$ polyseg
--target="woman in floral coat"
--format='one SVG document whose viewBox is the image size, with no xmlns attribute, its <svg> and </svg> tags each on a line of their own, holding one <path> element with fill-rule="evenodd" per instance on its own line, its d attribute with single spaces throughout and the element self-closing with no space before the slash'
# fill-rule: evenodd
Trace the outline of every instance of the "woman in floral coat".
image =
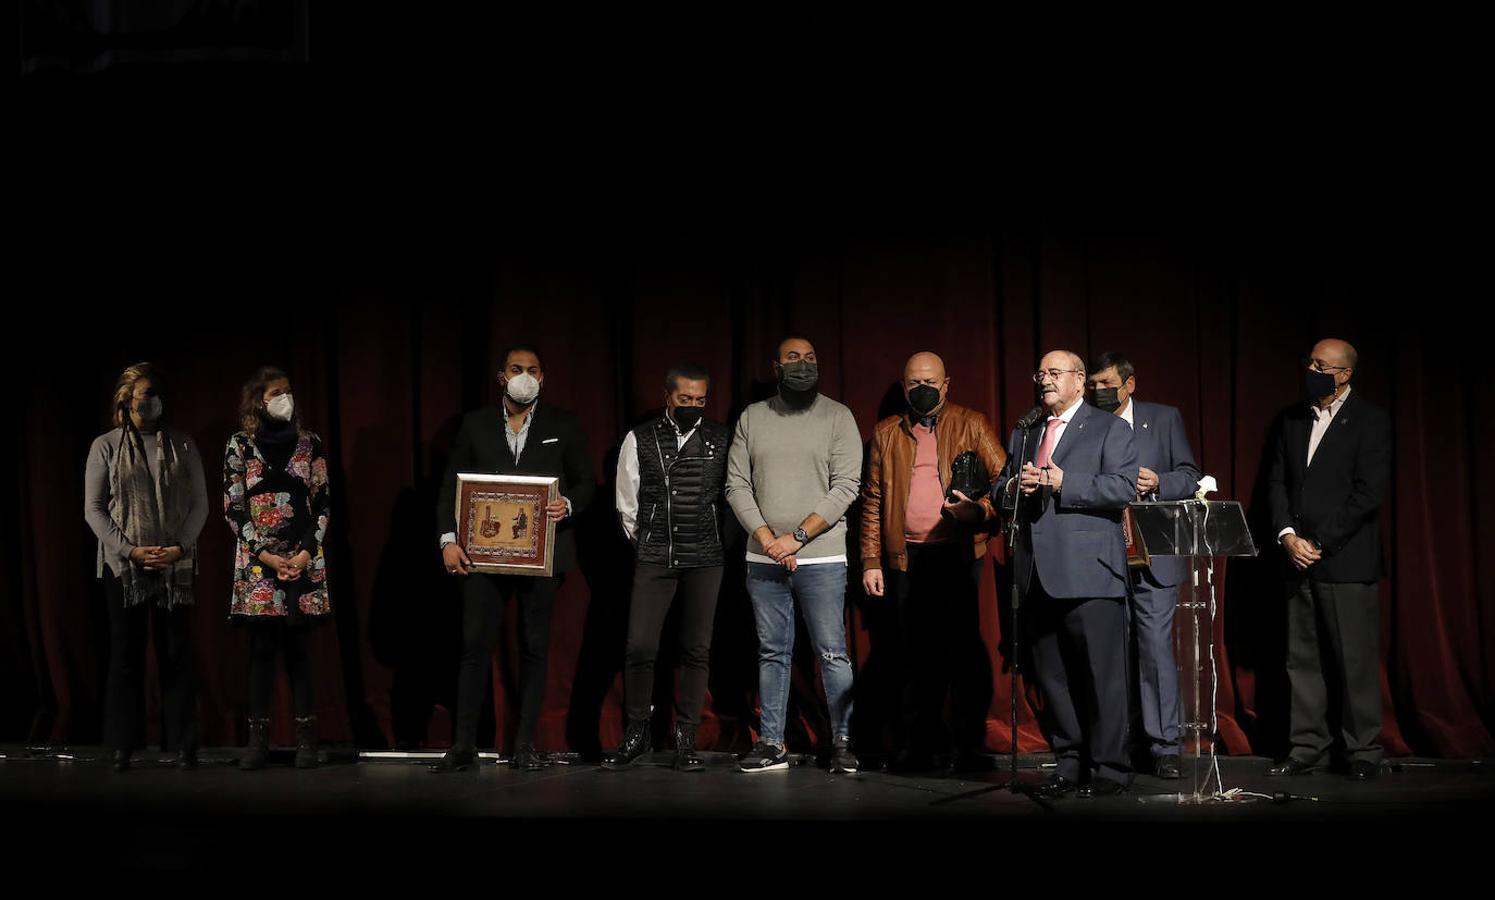
<svg viewBox="0 0 1495 900">
<path fill-rule="evenodd" d="M 296 767 L 309 768 L 318 765 L 312 672 L 310 666 L 310 625 L 330 615 L 323 545 L 327 531 L 329 504 L 327 466 L 322 443 L 316 434 L 301 429 L 287 374 L 267 365 L 258 369 L 243 387 L 239 412 L 242 429 L 228 440 L 224 463 L 224 512 L 237 540 L 230 619 L 250 628 L 251 648 L 249 742 L 240 769 L 261 769 L 268 758 L 269 718 L 278 655 L 284 657 L 294 702 L 297 740 Z"/>
</svg>

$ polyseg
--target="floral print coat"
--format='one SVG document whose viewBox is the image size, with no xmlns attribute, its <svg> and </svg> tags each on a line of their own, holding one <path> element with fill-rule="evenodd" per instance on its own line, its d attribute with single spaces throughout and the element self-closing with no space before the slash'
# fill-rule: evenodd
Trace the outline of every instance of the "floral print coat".
<svg viewBox="0 0 1495 900">
<path fill-rule="evenodd" d="M 330 614 L 323 544 L 327 530 L 329 506 L 327 463 L 319 436 L 302 430 L 287 465 L 279 470 L 267 463 L 251 435 L 243 431 L 232 436 L 226 445 L 224 465 L 224 514 L 237 539 L 230 617 L 315 617 Z M 257 555 L 263 550 L 288 558 L 306 549 L 312 559 L 299 580 L 294 582 L 279 581 L 273 568 L 263 563 Z"/>
</svg>

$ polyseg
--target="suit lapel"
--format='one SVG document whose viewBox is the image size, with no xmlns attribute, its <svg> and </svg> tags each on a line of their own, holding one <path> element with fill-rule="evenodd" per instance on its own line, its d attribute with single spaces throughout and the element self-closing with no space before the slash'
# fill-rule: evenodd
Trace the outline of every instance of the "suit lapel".
<svg viewBox="0 0 1495 900">
<path fill-rule="evenodd" d="M 1094 413 L 1101 412 L 1089 406 L 1085 401 L 1081 400 L 1079 409 L 1065 428 L 1052 458 L 1052 462 L 1063 469 L 1062 460 L 1068 457 L 1070 449 L 1079 443 L 1083 437 L 1086 430 L 1094 426 L 1088 422 Z"/>
<path fill-rule="evenodd" d="M 1326 457 L 1326 452 L 1337 448 L 1352 427 L 1352 420 L 1356 417 L 1354 408 L 1358 395 L 1352 392 L 1338 413 L 1333 419 L 1322 437 L 1314 455 L 1314 464 L 1321 461 Z M 1303 453 L 1306 461 L 1307 449 L 1306 440 Z"/>
<path fill-rule="evenodd" d="M 1160 454 L 1153 452 L 1157 446 L 1153 410 L 1133 399 L 1133 418 L 1132 427 L 1141 465 L 1149 465 L 1149 461 L 1155 461 Z"/>
<path fill-rule="evenodd" d="M 529 426 L 529 430 L 525 440 L 521 459 L 533 461 L 538 458 L 546 446 L 545 441 L 550 438 L 555 436 L 548 431 L 549 421 L 548 408 L 542 404 L 535 407 Z"/>
</svg>

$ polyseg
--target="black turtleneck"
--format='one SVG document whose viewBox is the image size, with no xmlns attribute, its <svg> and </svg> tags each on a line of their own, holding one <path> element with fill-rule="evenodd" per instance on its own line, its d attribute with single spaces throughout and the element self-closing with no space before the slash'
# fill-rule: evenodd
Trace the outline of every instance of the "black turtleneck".
<svg viewBox="0 0 1495 900">
<path fill-rule="evenodd" d="M 255 443 L 269 466 L 276 470 L 284 470 L 288 464 L 296 446 L 299 433 L 293 422 L 284 422 L 262 417 L 259 429 L 255 432 Z"/>
</svg>

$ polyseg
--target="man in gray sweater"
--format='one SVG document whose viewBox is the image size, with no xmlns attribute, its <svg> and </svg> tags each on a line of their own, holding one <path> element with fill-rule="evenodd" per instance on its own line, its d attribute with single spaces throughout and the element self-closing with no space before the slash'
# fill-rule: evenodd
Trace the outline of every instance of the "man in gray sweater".
<svg viewBox="0 0 1495 900">
<path fill-rule="evenodd" d="M 753 605 L 760 648 L 759 660 L 761 740 L 738 762 L 742 771 L 753 772 L 788 768 L 784 728 L 794 639 L 794 606 L 799 604 L 820 661 L 833 730 L 831 771 L 842 774 L 858 771 L 849 738 L 853 675 L 845 637 L 844 604 L 847 565 L 845 511 L 858 494 L 862 460 L 862 439 L 849 408 L 818 393 L 818 359 L 809 341 L 791 336 L 780 343 L 773 368 L 780 385 L 776 396 L 748 407 L 739 418 L 728 459 L 725 493 L 736 517 L 750 535 L 747 548 L 747 588 Z"/>
</svg>

